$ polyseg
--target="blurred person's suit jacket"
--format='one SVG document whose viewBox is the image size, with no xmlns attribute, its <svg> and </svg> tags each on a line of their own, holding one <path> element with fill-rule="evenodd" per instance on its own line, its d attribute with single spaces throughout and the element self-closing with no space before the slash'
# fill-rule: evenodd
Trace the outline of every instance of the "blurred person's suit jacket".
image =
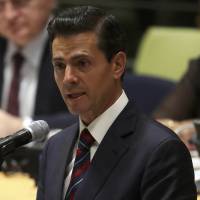
<svg viewBox="0 0 200 200">
<path fill-rule="evenodd" d="M 68 112 L 67 108 L 61 96 L 54 80 L 53 73 L 53 68 L 51 62 L 51 55 L 49 47 L 47 42 L 44 49 L 42 58 L 40 64 L 39 73 L 38 86 L 36 92 L 36 97 L 34 114 L 33 119 L 36 120 L 46 120 L 49 125 L 51 129 L 61 129 L 66 127 L 72 124 L 76 121 L 76 118 Z M 30 165 L 27 165 L 24 170 L 30 172 L 33 177 L 37 177 L 38 160 L 37 162 L 38 157 L 38 153 L 30 149 L 27 149 L 27 157 L 32 158 Z M 4 61 L 4 54 L 5 56 L 7 41 L 1 38 L 0 39 L 0 100 L 2 93 L 2 88 L 4 77 L 3 79 Z M 25 151 L 23 148 L 23 151 L 18 153 L 20 155 L 15 155 L 19 159 L 24 158 Z M 31 155 L 33 152 L 33 156 L 29 156 L 29 152 Z M 37 159 L 34 162 L 33 159 Z"/>
<path fill-rule="evenodd" d="M 153 115 L 156 118 L 171 118 L 177 120 L 182 120 L 186 119 L 199 118 L 200 116 L 200 58 L 196 59 L 194 59 L 189 62 L 188 70 L 186 72 L 179 82 L 178 82 L 176 87 L 164 100 L 158 107 L 155 111 Z"/>
<path fill-rule="evenodd" d="M 196 190 L 194 182 L 194 177 L 192 164 L 190 154 L 178 137 L 167 128 L 156 122 L 145 117 L 137 112 L 133 103 L 129 102 L 114 122 L 106 134 L 99 146 L 93 158 L 89 169 L 80 187 L 76 192 L 75 200 L 130 200 L 134 199 L 139 200 L 155 199 L 170 200 L 174 199 L 179 200 L 183 199 L 192 200 L 196 200 Z M 79 129 L 77 123 L 57 134 L 48 140 L 47 145 L 44 150 L 41 158 L 37 200 L 59 200 L 63 199 L 63 185 L 67 172 L 66 170 L 71 160 L 75 144 L 77 140 Z"/>
</svg>

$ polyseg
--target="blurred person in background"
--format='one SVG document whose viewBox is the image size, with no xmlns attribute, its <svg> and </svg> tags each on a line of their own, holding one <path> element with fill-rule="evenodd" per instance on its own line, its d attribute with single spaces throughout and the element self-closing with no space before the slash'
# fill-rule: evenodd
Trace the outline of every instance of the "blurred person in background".
<svg viewBox="0 0 200 200">
<path fill-rule="evenodd" d="M 33 120 L 39 120 L 41 119 L 47 121 L 51 129 L 59 129 L 67 126 L 71 124 L 75 121 L 75 117 L 68 112 L 61 97 L 54 81 L 50 50 L 48 44 L 48 35 L 46 30 L 46 26 L 52 13 L 56 6 L 56 0 L 0 0 L 0 73 L 0 137 L 4 137 L 17 131 L 28 125 Z M 23 161 L 22 163 L 26 163 L 27 170 L 31 172 L 33 176 L 36 176 L 36 171 L 31 169 L 34 163 L 28 163 Z"/>
<path fill-rule="evenodd" d="M 200 81 L 199 77 L 200 73 L 200 58 L 191 60 L 189 64 L 188 69 L 181 79 L 177 84 L 175 89 L 169 94 L 157 108 L 153 113 L 153 117 L 160 121 L 160 122 L 164 124 L 175 131 L 183 140 L 189 148 L 193 145 L 189 143 L 192 136 L 194 132 L 196 132 L 195 128 L 193 125 L 194 120 L 200 118 Z"/>
</svg>

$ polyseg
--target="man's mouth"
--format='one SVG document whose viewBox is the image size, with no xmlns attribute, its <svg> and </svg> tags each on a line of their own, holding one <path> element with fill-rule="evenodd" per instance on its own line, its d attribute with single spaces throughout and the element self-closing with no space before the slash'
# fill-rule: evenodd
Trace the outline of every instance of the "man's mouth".
<svg viewBox="0 0 200 200">
<path fill-rule="evenodd" d="M 67 98 L 72 99 L 77 99 L 84 95 L 86 93 L 81 92 L 83 93 L 73 93 L 65 95 L 67 96 Z"/>
</svg>

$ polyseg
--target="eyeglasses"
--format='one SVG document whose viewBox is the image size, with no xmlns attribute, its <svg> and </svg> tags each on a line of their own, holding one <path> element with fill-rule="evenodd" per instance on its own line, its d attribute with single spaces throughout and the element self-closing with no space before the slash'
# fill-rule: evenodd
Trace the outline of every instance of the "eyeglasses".
<svg viewBox="0 0 200 200">
<path fill-rule="evenodd" d="M 17 9 L 27 6 L 31 0 L 0 0 L 0 12 L 4 10 L 7 3 L 13 4 L 12 5 L 15 10 L 16 9 Z"/>
</svg>

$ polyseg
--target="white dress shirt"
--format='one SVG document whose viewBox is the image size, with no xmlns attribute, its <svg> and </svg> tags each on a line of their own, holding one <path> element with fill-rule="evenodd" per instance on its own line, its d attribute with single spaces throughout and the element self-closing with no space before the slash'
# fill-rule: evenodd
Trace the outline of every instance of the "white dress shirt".
<svg viewBox="0 0 200 200">
<path fill-rule="evenodd" d="M 113 105 L 112 105 L 105 111 L 99 116 L 91 123 L 87 127 L 83 124 L 81 120 L 79 118 L 80 124 L 79 133 L 79 137 L 81 132 L 84 128 L 87 128 L 95 140 L 95 142 L 90 149 L 90 153 L 91 159 L 91 161 L 100 144 L 107 132 L 115 120 L 127 104 L 128 102 L 128 98 L 125 93 L 124 90 L 121 95 Z M 64 198 L 66 193 L 70 182 L 72 172 L 76 154 L 76 150 L 78 145 L 78 140 L 77 142 L 74 149 L 73 158 L 71 162 L 68 166 L 67 169 L 67 173 L 68 175 L 65 180 L 63 194 L 63 200 Z"/>
<path fill-rule="evenodd" d="M 39 35 L 21 50 L 21 52 L 23 55 L 25 59 L 21 69 L 20 74 L 21 79 L 19 89 L 19 116 L 23 118 L 30 118 L 33 116 L 34 112 L 35 101 L 36 97 L 36 93 L 38 81 L 38 75 L 42 57 L 43 53 L 46 43 L 48 37 L 47 32 L 45 27 Z M 7 50 L 5 55 L 5 59 L 4 64 L 5 62 L 4 73 L 4 79 L 2 97 L 2 101 L 1 108 L 5 110 L 6 110 L 8 101 L 8 97 L 13 73 L 13 67 L 12 58 L 13 54 L 19 49 L 12 42 L 8 42 L 8 45 Z"/>
</svg>

